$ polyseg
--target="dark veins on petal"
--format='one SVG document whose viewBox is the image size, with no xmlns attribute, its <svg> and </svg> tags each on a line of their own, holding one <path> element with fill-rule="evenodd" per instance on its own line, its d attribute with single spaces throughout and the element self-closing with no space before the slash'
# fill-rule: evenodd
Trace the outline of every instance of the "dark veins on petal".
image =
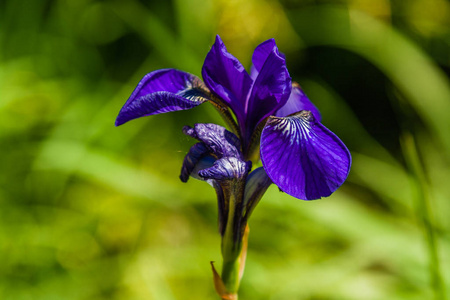
<svg viewBox="0 0 450 300">
<path fill-rule="evenodd" d="M 183 127 L 184 133 L 200 141 L 191 148 L 184 161 L 180 177 L 182 181 L 187 181 L 190 176 L 200 179 L 205 180 L 215 188 L 217 194 L 219 214 L 219 229 L 222 235 L 226 225 L 229 207 L 229 198 L 231 194 L 236 195 L 243 195 L 246 177 L 251 168 L 251 161 L 244 162 L 240 147 L 240 142 L 237 136 L 227 130 L 223 127 L 215 124 L 195 124 L 193 128 L 188 126 Z"/>
<path fill-rule="evenodd" d="M 183 163 L 180 178 L 182 182 L 187 182 L 191 174 L 196 174 L 194 171 L 199 163 L 200 164 L 203 159 L 209 154 L 209 149 L 204 143 L 200 142 L 191 147 L 188 153 L 185 157 Z M 206 168 L 211 167 L 215 160 L 214 158 L 211 163 Z M 206 159 L 205 163 L 208 161 Z"/>
<path fill-rule="evenodd" d="M 190 109 L 199 105 L 210 99 L 210 92 L 200 79 L 191 74 L 173 69 L 165 69 L 152 72 L 146 75 L 139 83 L 119 113 L 116 120 L 116 127 L 129 121 L 140 117 L 175 111 Z"/>
<path fill-rule="evenodd" d="M 192 175 L 194 169 L 198 170 L 198 175 L 204 179 L 208 179 L 223 180 L 237 178 L 245 178 L 251 168 L 251 162 L 245 162 L 242 154 L 240 150 L 240 142 L 237 136 L 227 130 L 223 127 L 218 125 L 209 123 L 205 124 L 199 124 L 195 124 L 193 128 L 188 126 L 183 127 L 183 133 L 201 141 L 191 148 L 184 161 L 180 177 L 182 181 L 187 181 L 189 175 Z M 212 156 L 216 159 L 211 166 L 211 160 L 208 156 Z M 202 163 L 205 168 L 199 169 L 197 166 Z"/>
<path fill-rule="evenodd" d="M 205 169 L 199 171 L 198 174 L 205 179 L 226 180 L 245 178 L 251 168 L 251 161 L 245 162 L 239 158 L 233 157 L 225 157 L 215 161 L 214 165 L 212 167 Z"/>
<path fill-rule="evenodd" d="M 183 132 L 188 135 L 202 142 L 209 148 L 211 153 L 219 158 L 230 156 L 235 157 L 242 159 L 242 154 L 239 147 L 241 147 L 239 138 L 234 134 L 223 127 L 215 124 L 209 123 L 198 123 L 200 124 L 195 124 L 193 128 L 186 126 L 183 128 Z"/>
<path fill-rule="evenodd" d="M 350 170 L 351 158 L 349 151 L 339 138 L 320 123 L 316 121 L 312 113 L 307 110 L 285 118 L 269 117 L 261 136 L 261 158 L 265 169 L 268 175 L 277 186 L 286 193 L 303 200 L 312 200 L 331 195 L 345 180 Z"/>
</svg>

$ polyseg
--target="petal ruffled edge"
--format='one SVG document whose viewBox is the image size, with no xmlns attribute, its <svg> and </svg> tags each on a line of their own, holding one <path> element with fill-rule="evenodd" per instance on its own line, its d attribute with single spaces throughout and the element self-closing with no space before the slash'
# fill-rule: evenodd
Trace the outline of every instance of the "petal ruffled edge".
<svg viewBox="0 0 450 300">
<path fill-rule="evenodd" d="M 283 118 L 270 116 L 263 130 L 261 137 L 261 157 L 265 170 L 273 182 L 283 191 L 290 195 L 303 200 L 312 200 L 329 196 L 344 183 L 349 173 L 351 164 L 351 156 L 346 146 L 337 136 L 316 120 L 310 111 L 302 111 L 294 115 Z"/>
<path fill-rule="evenodd" d="M 210 99 L 209 91 L 200 79 L 192 74 L 173 69 L 165 69 L 152 72 L 144 76 L 135 89 L 120 111 L 116 119 L 115 125 L 118 126 L 136 118 L 157 114 L 188 109 L 195 107 Z"/>
</svg>

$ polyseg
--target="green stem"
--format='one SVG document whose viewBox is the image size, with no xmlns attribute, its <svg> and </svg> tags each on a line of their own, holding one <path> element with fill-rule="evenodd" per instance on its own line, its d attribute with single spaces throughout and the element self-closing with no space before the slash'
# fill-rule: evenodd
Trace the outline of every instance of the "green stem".
<svg viewBox="0 0 450 300">
<path fill-rule="evenodd" d="M 232 293 L 237 293 L 239 286 L 239 260 L 238 260 L 242 247 L 242 243 L 238 239 L 236 230 L 240 225 L 239 211 L 242 203 L 241 199 L 236 199 L 241 195 L 236 195 L 235 193 L 231 193 L 230 197 L 227 223 L 223 238 L 222 239 L 222 254 L 223 260 L 222 275 L 222 279 L 227 290 Z"/>
<path fill-rule="evenodd" d="M 230 294 L 234 294 L 236 300 L 241 277 L 241 275 L 245 262 L 242 258 L 246 251 L 243 246 L 244 230 L 246 226 L 246 222 L 243 222 L 243 194 L 245 180 L 239 180 L 231 184 L 229 190 L 231 192 L 227 195 L 229 199 L 228 203 L 229 205 L 227 220 L 225 230 L 222 239 L 222 252 L 223 262 L 221 278 L 226 289 Z"/>
<path fill-rule="evenodd" d="M 437 241 L 432 220 L 433 216 L 431 208 L 431 201 L 428 194 L 428 185 L 424 169 L 423 169 L 419 154 L 418 155 L 416 144 L 413 135 L 409 133 L 405 133 L 402 137 L 402 148 L 405 160 L 409 168 L 415 182 L 415 186 L 417 187 L 418 199 L 416 211 L 417 214 L 423 224 L 425 232 L 425 237 L 428 249 L 430 262 L 429 262 L 431 282 L 437 300 L 446 300 L 446 294 L 445 287 L 440 268 L 440 263 L 439 259 Z"/>
</svg>

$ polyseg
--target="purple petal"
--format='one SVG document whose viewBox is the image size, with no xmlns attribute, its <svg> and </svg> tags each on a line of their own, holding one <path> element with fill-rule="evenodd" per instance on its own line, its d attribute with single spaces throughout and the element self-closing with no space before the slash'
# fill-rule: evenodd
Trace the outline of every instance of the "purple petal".
<svg viewBox="0 0 450 300">
<path fill-rule="evenodd" d="M 215 161 L 212 167 L 198 171 L 198 175 L 206 179 L 212 179 L 222 181 L 222 180 L 241 179 L 245 177 L 248 173 L 251 167 L 251 162 L 245 162 L 239 158 L 233 157 L 225 157 Z"/>
<path fill-rule="evenodd" d="M 274 183 L 283 191 L 294 197 L 305 200 L 312 200 L 331 195 L 346 179 L 350 169 L 351 159 L 349 151 L 340 139 L 323 125 L 316 121 L 312 113 L 308 111 L 303 111 L 286 118 L 274 117 L 269 118 L 261 136 L 261 157 L 265 170 Z"/>
<path fill-rule="evenodd" d="M 266 41 L 257 46 L 254 51 L 252 58 L 252 62 L 253 64 L 251 70 L 251 78 L 254 79 L 256 78 L 268 57 L 274 48 L 276 48 L 276 44 L 274 39 L 270 39 Z M 284 54 L 280 52 L 280 56 L 284 59 L 285 58 Z"/>
<path fill-rule="evenodd" d="M 195 172 L 196 167 L 199 165 L 203 158 L 209 154 L 209 150 L 205 144 L 200 142 L 191 147 L 188 153 L 185 157 L 183 163 L 180 178 L 182 182 L 187 182 L 190 175 L 196 175 L 201 168 Z M 211 167 L 215 159 L 211 161 L 209 165 L 205 165 L 204 163 L 210 160 L 206 160 L 203 164 L 203 168 L 207 168 Z"/>
<path fill-rule="evenodd" d="M 253 81 L 252 80 L 243 66 L 235 57 L 228 53 L 226 48 L 219 36 L 217 34 L 215 42 L 205 59 L 202 71 L 202 75 L 206 85 L 226 103 L 227 103 L 237 116 L 239 122 L 242 123 L 244 119 L 244 112 L 245 102 Z"/>
<path fill-rule="evenodd" d="M 116 127 L 133 119 L 145 116 L 174 111 L 190 109 L 208 100 L 209 100 L 209 91 L 200 79 L 194 75 L 173 69 L 162 69 L 145 75 L 122 108 L 116 120 Z"/>
<path fill-rule="evenodd" d="M 186 156 L 184 160 L 183 165 L 181 172 L 180 178 L 183 182 L 187 182 L 190 175 L 196 179 L 205 181 L 209 184 L 214 187 L 217 195 L 218 206 L 219 232 L 223 235 L 227 218 L 228 212 L 228 208 L 227 201 L 225 197 L 223 187 L 220 182 L 216 180 L 211 178 L 201 177 L 198 173 L 205 169 L 209 169 L 214 166 L 215 160 L 217 159 L 208 154 L 208 150 L 206 146 L 202 143 L 198 143 L 191 147 L 189 152 Z M 226 188 L 226 184 L 224 187 Z"/>
<path fill-rule="evenodd" d="M 242 155 L 240 151 L 240 142 L 237 136 L 223 127 L 215 124 L 210 123 L 202 124 L 204 123 L 194 124 L 194 128 L 187 126 L 183 127 L 183 132 L 188 135 L 202 142 L 207 146 L 211 153 L 220 158 L 227 156 L 231 156 L 235 157 L 242 158 Z"/>
<path fill-rule="evenodd" d="M 294 82 L 292 85 L 292 90 L 289 98 L 285 105 L 276 112 L 275 116 L 281 117 L 285 117 L 303 110 L 311 111 L 315 118 L 319 123 L 321 120 L 321 115 L 319 111 L 315 105 L 310 101 L 301 88 L 300 85 Z"/>
<path fill-rule="evenodd" d="M 268 188 L 272 184 L 272 180 L 268 176 L 266 172 L 262 166 L 252 171 L 247 178 L 245 188 L 243 205 L 245 209 L 245 217 L 248 219 L 253 210 Z"/>
<path fill-rule="evenodd" d="M 284 56 L 280 54 L 275 44 L 273 44 L 273 47 L 267 58 L 262 66 L 253 86 L 246 111 L 247 114 L 246 127 L 247 134 L 251 133 L 259 122 L 270 115 L 272 115 L 281 107 L 285 104 L 288 99 L 291 92 L 291 80 L 285 62 Z"/>
</svg>

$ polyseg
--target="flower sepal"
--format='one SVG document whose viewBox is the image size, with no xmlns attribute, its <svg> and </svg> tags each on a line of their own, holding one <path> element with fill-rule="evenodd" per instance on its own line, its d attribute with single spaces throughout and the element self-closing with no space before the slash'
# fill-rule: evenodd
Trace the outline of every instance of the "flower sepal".
<svg viewBox="0 0 450 300">
<path fill-rule="evenodd" d="M 349 173 L 351 164 L 351 157 L 349 151 L 341 140 L 321 123 L 317 121 L 312 112 L 304 110 L 287 117 L 270 117 L 267 122 L 262 132 L 260 149 L 262 162 L 269 177 L 281 190 L 294 197 L 305 200 L 312 200 L 329 196 L 342 185 Z"/>
<path fill-rule="evenodd" d="M 149 73 L 143 77 L 120 111 L 116 119 L 115 125 L 118 126 L 136 118 L 175 111 L 191 109 L 211 99 L 212 95 L 201 79 L 191 74 L 174 69 L 163 69 Z"/>
</svg>

